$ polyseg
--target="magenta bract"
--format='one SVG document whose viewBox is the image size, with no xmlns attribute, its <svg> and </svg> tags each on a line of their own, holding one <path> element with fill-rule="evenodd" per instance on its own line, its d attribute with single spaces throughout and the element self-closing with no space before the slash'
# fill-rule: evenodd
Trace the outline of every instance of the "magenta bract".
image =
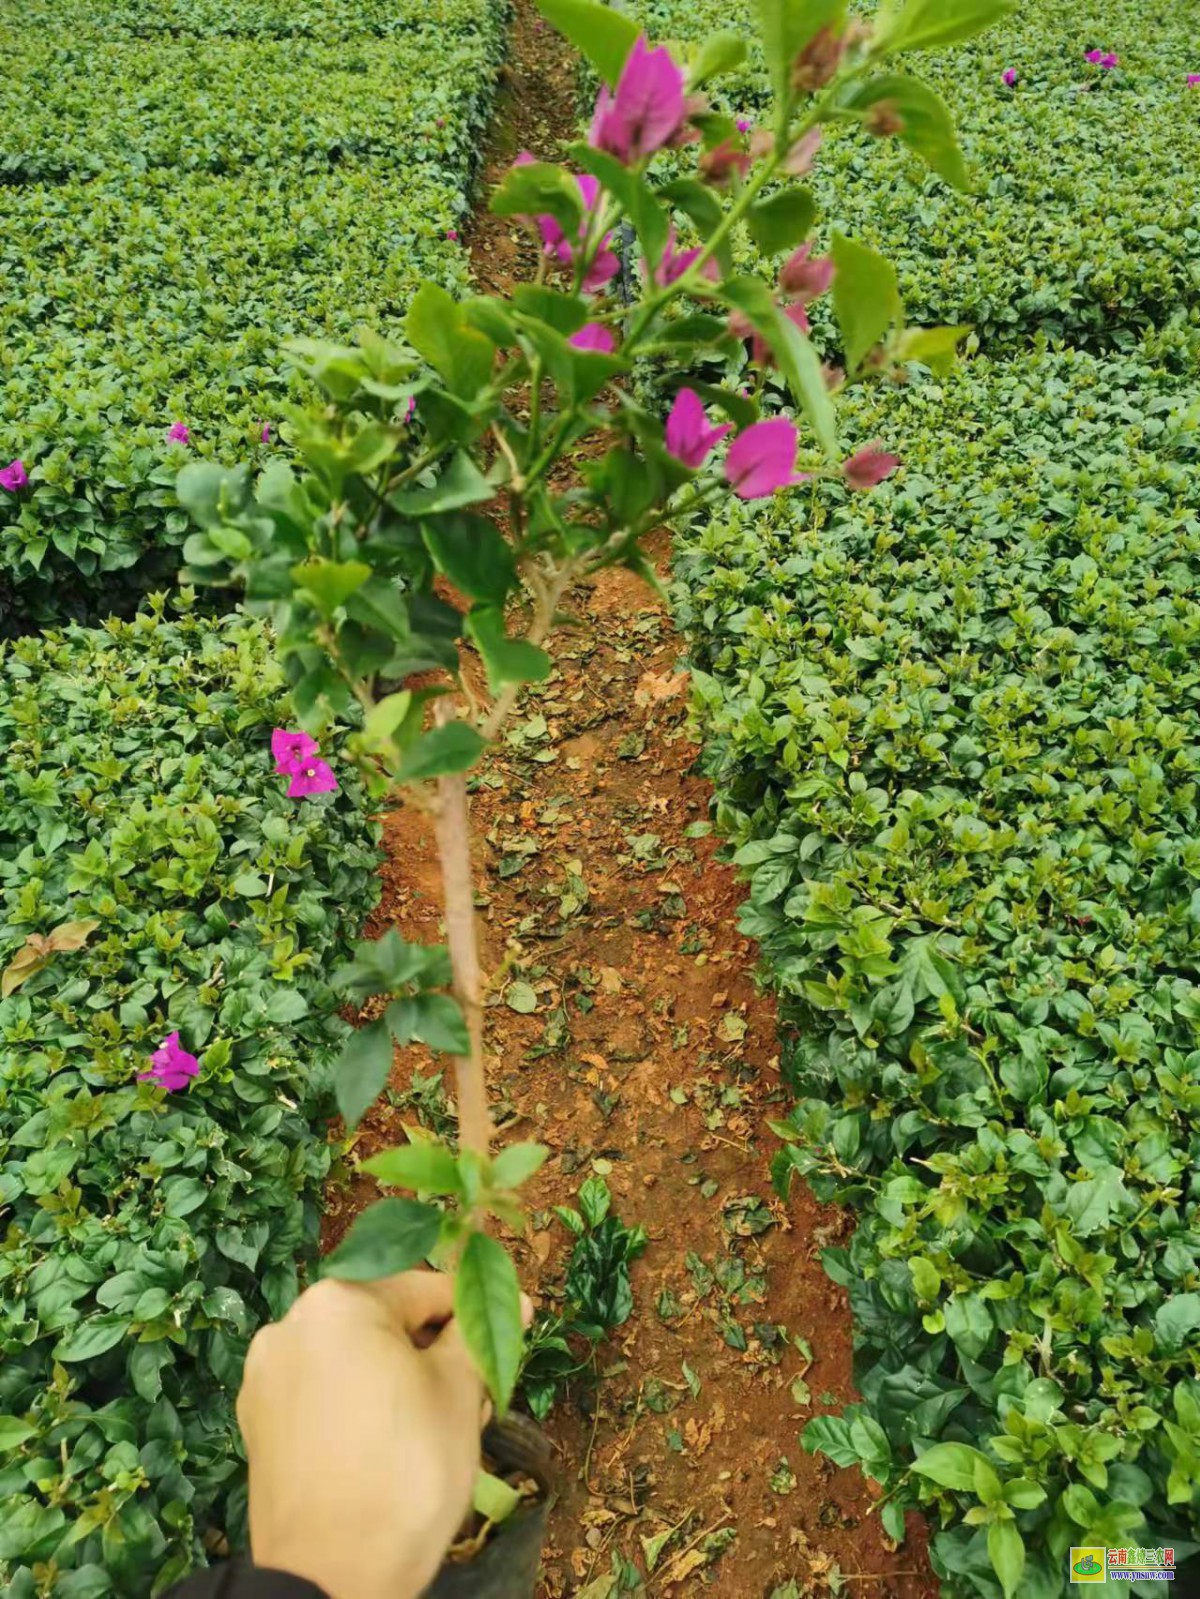
<svg viewBox="0 0 1200 1599">
<path fill-rule="evenodd" d="M 175 1031 L 167 1037 L 151 1057 L 151 1066 L 149 1070 L 138 1074 L 138 1081 L 151 1081 L 164 1090 L 172 1092 L 184 1089 L 199 1072 L 200 1068 L 197 1058 L 182 1048 L 179 1031 Z"/>
<path fill-rule="evenodd" d="M 651 49 L 643 35 L 639 37 L 626 61 L 615 91 L 601 87 L 589 136 L 593 146 L 629 163 L 640 161 L 669 144 L 678 131 L 685 117 L 684 75 L 665 48 Z"/>
<path fill-rule="evenodd" d="M 842 471 L 850 487 L 856 490 L 869 490 L 892 474 L 900 464 L 899 458 L 883 451 L 877 441 L 850 456 L 843 464 Z"/>
<path fill-rule="evenodd" d="M 766 497 L 781 488 L 806 481 L 810 475 L 795 472 L 795 457 L 798 445 L 796 426 L 787 418 L 775 418 L 753 424 L 736 438 L 726 457 L 725 474 L 736 495 L 745 500 Z"/>
<path fill-rule="evenodd" d="M 0 487 L 10 492 L 16 492 L 28 483 L 28 474 L 23 462 L 20 458 L 16 458 L 6 467 L 0 470 Z"/>
<path fill-rule="evenodd" d="M 731 425 L 710 425 L 701 398 L 691 389 L 683 388 L 677 394 L 666 423 L 665 442 L 668 452 L 690 469 L 695 470 L 702 466 L 713 448 L 732 430 Z"/>
</svg>

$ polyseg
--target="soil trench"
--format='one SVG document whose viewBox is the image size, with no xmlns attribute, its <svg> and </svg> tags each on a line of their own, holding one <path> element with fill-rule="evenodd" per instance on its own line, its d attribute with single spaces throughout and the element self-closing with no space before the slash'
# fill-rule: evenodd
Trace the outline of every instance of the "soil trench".
<svg viewBox="0 0 1200 1599">
<path fill-rule="evenodd" d="M 647 1591 L 762 1599 L 787 1582 L 786 1596 L 846 1594 L 915 1599 L 936 1594 L 916 1517 L 900 1550 L 888 1547 L 861 1476 L 804 1453 L 797 1437 L 805 1421 L 852 1398 L 849 1307 L 819 1265 L 819 1248 L 847 1237 L 849 1219 L 798 1190 L 786 1209 L 770 1192 L 768 1115 L 781 1104 L 774 1005 L 753 983 L 754 947 L 735 930 L 741 887 L 695 824 L 706 822 L 711 789 L 695 772 L 679 646 L 661 602 L 634 575 L 614 570 L 572 597 L 577 626 L 555 637 L 555 674 L 523 701 L 472 797 L 484 969 L 493 974 L 485 1021 L 489 1076 L 502 1139 L 539 1138 L 553 1154 L 530 1188 L 531 1224 L 515 1249 L 524 1287 L 551 1305 L 571 1238 L 549 1207 L 571 1202 L 585 1177 L 603 1174 L 623 1222 L 647 1227 L 650 1245 L 633 1269 L 634 1313 L 600 1353 L 601 1382 L 576 1384 L 545 1424 L 560 1459 L 564 1493 L 553 1514 L 540 1596 L 615 1599 L 629 1588 L 607 1584 L 615 1551 L 642 1571 Z M 525 0 L 517 0 L 511 55 L 484 172 L 485 195 L 522 148 L 554 160 L 577 131 L 574 57 Z M 427 819 L 408 809 L 387 816 L 383 899 L 367 933 L 440 939 L 440 883 Z M 398 1054 L 388 1097 L 370 1112 L 355 1143 L 358 1157 L 404 1139 L 403 1126 L 442 1115 L 434 1061 L 410 1049 Z M 518 229 L 488 214 L 482 201 L 469 242 L 479 286 L 500 291 L 532 273 L 534 250 Z M 374 1182 L 342 1172 L 329 1191 L 324 1243 L 330 1248 L 376 1193 Z M 667 544 L 650 551 L 665 573 Z M 645 1545 L 676 1528 L 659 1552 Z"/>
</svg>

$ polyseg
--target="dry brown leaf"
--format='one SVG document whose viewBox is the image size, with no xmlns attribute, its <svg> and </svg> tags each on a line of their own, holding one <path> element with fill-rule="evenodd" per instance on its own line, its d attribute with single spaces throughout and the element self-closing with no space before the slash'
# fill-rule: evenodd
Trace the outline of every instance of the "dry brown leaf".
<svg viewBox="0 0 1200 1599">
<path fill-rule="evenodd" d="M 690 1575 L 708 1564 L 709 1555 L 699 1548 L 681 1554 L 666 1571 L 663 1578 L 664 1586 L 670 1587 L 682 1582 Z"/>
</svg>

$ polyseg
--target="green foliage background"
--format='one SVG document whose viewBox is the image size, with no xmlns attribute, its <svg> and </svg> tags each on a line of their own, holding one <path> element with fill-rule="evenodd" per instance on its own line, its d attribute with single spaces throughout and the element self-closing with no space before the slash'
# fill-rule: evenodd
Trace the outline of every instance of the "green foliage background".
<svg viewBox="0 0 1200 1599">
<path fill-rule="evenodd" d="M 281 402 L 307 392 L 278 353 L 290 335 L 347 337 L 363 321 L 386 331 L 427 278 L 462 289 L 467 281 L 465 254 L 446 234 L 464 217 L 505 33 L 506 8 L 483 0 L 413 0 L 332 7 L 199 5 L 166 8 L 27 5 L 0 2 L 0 43 L 8 63 L 0 100 L 0 459 L 23 458 L 32 480 L 21 496 L 0 493 L 0 634 L 70 616 L 92 620 L 130 605 L 177 569 L 187 518 L 174 504 L 173 481 L 188 453 L 232 461 L 260 452 L 262 423 L 278 424 Z M 176 418 L 193 430 L 189 452 L 165 439 Z"/>
<path fill-rule="evenodd" d="M 233 1409 L 246 1343 L 259 1322 L 282 1314 L 297 1291 L 298 1268 L 315 1252 L 318 1190 L 331 1156 L 320 1127 L 331 1103 L 330 1072 L 344 1030 L 327 979 L 377 895 L 375 828 L 357 783 L 343 772 L 338 793 L 297 805 L 271 767 L 270 736 L 288 702 L 263 624 L 243 618 L 166 620 L 160 603 L 130 620 L 0 644 L 0 966 L 35 932 L 83 918 L 100 922 L 84 951 L 59 956 L 0 1005 L 0 1573 L 11 1599 L 157 1594 L 201 1558 L 201 1532 L 244 1543 L 244 1464 Z M 203 1068 L 187 1094 L 167 1096 L 135 1078 L 163 1037 L 176 1028 Z"/>
<path fill-rule="evenodd" d="M 976 41 L 918 63 L 954 111 L 979 197 L 955 196 L 900 145 L 848 131 L 826 139 L 812 180 L 824 217 L 895 261 L 911 323 L 972 323 L 977 354 L 945 379 L 910 367 L 907 386 L 850 390 L 840 411 L 845 452 L 878 438 L 905 463 L 897 477 L 865 496 L 829 483 L 766 507 L 734 506 L 677 544 L 675 606 L 689 641 L 718 820 L 752 886 L 743 917 L 781 999 L 788 1074 L 798 1098 L 775 1169 L 782 1190 L 798 1171 L 824 1196 L 858 1204 L 862 1217 L 850 1249 L 825 1252 L 855 1311 L 859 1405 L 809 1424 L 804 1442 L 882 1483 L 884 1529 L 902 1537 L 905 1506 L 925 1505 L 933 1520 L 932 1558 L 949 1594 L 1046 1598 L 1066 1592 L 1070 1544 L 1172 1544 L 1184 1559 L 1200 1530 L 1200 1218 L 1194 1174 L 1200 1149 L 1200 607 L 1200 275 L 1194 169 L 1200 130 L 1195 28 L 1176 7 L 1069 2 L 1025 7 Z M 660 36 L 692 37 L 731 22 L 727 6 L 651 0 L 637 8 Z M 753 116 L 768 98 L 753 60 L 729 105 Z M 1101 76 L 1081 59 L 1094 46 L 1120 54 L 1120 70 Z M 836 361 L 837 332 L 818 304 L 815 335 Z"/>
</svg>

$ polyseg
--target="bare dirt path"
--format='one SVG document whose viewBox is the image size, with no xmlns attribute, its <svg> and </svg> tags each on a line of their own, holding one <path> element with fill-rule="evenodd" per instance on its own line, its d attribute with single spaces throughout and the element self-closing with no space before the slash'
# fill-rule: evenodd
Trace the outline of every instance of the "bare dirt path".
<svg viewBox="0 0 1200 1599">
<path fill-rule="evenodd" d="M 774 1005 L 753 985 L 754 948 L 735 931 L 740 885 L 701 830 L 710 797 L 686 731 L 686 681 L 678 672 L 679 644 L 660 601 L 632 575 L 612 571 L 572 598 L 579 626 L 558 637 L 555 675 L 524 703 L 475 792 L 476 874 L 487 970 L 502 971 L 489 996 L 486 1042 L 492 1091 L 506 1137 L 538 1137 L 554 1154 L 532 1187 L 533 1220 L 517 1251 L 524 1286 L 552 1300 L 571 1239 L 548 1207 L 570 1202 L 584 1177 L 604 1174 L 622 1220 L 647 1227 L 651 1244 L 634 1270 L 635 1312 L 601 1356 L 606 1379 L 560 1400 L 546 1425 L 561 1459 L 565 1491 L 552 1520 L 543 1599 L 581 1593 L 607 1599 L 614 1550 L 646 1574 L 646 1591 L 682 1596 L 711 1590 L 734 1599 L 825 1594 L 921 1599 L 934 1593 L 918 1525 L 900 1551 L 888 1549 L 861 1479 L 802 1452 L 797 1435 L 807 1417 L 850 1398 L 850 1313 L 816 1258 L 820 1246 L 845 1237 L 847 1219 L 799 1194 L 786 1209 L 770 1194 L 768 1114 L 783 1098 L 778 1076 Z M 511 60 L 484 177 L 488 186 L 521 148 L 552 158 L 575 130 L 575 65 L 559 40 L 518 0 Z M 395 923 L 409 937 L 439 937 L 439 883 L 427 823 L 412 811 L 387 817 L 383 899 L 370 933 Z M 359 1155 L 402 1138 L 404 1124 L 438 1109 L 432 1062 L 409 1050 L 397 1057 L 390 1104 L 375 1107 L 358 1138 Z M 469 243 L 482 287 L 501 288 L 533 264 L 529 243 L 481 209 Z M 330 1190 L 325 1242 L 332 1244 L 375 1191 L 373 1183 L 345 1175 Z M 676 1528 L 649 1571 L 646 1542 Z"/>
</svg>

